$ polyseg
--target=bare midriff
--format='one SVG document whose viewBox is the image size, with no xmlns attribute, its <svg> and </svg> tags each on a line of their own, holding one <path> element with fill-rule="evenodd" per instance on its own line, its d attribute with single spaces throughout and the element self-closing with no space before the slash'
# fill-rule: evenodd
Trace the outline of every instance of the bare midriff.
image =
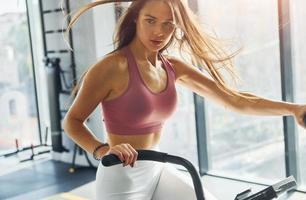
<svg viewBox="0 0 306 200">
<path fill-rule="evenodd" d="M 111 147 L 120 144 L 124 143 L 128 143 L 135 149 L 150 149 L 159 143 L 161 135 L 161 131 L 158 131 L 160 132 L 146 134 L 138 135 L 120 135 L 112 133 L 108 133 L 108 142 L 110 146 Z"/>
</svg>

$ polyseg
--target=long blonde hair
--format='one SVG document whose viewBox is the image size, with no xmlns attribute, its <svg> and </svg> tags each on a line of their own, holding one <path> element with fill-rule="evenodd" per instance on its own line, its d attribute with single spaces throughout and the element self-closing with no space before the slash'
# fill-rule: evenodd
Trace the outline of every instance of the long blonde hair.
<svg viewBox="0 0 306 200">
<path fill-rule="evenodd" d="M 232 60 L 240 51 L 241 49 L 231 54 L 226 53 L 221 46 L 221 40 L 209 34 L 204 32 L 199 24 L 199 20 L 184 0 L 162 0 L 170 6 L 174 14 L 177 25 L 182 33 L 180 38 L 177 34 L 173 34 L 169 42 L 160 52 L 162 52 L 170 46 L 175 41 L 178 45 L 179 51 L 182 55 L 182 52 L 187 53 L 190 57 L 192 64 L 202 69 L 206 70 L 216 83 L 218 87 L 227 93 L 239 99 L 244 98 L 250 100 L 258 99 L 257 98 L 247 93 L 239 92 L 235 87 L 231 87 L 225 80 L 224 75 L 220 72 L 222 70 L 228 73 L 234 82 L 239 79 L 236 74 Z M 149 0 L 98 0 L 98 1 L 86 4 L 75 13 L 67 27 L 66 35 L 68 34 L 72 27 L 83 13 L 96 6 L 108 3 L 128 2 L 132 2 L 128 8 L 120 18 L 116 27 L 113 41 L 116 49 L 110 53 L 114 52 L 129 44 L 135 36 L 136 32 L 136 25 L 135 21 L 138 17 L 140 11 Z M 77 86 L 74 91 L 75 93 L 79 87 Z M 81 78 L 85 75 L 86 71 Z"/>
</svg>

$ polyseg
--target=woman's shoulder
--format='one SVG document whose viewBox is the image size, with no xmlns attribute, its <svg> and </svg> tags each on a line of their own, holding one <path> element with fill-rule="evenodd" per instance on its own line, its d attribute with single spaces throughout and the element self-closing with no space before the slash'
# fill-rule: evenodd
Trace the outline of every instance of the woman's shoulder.
<svg viewBox="0 0 306 200">
<path fill-rule="evenodd" d="M 168 55 L 164 55 L 164 56 L 168 61 L 171 65 L 174 71 L 176 77 L 176 81 L 180 76 L 180 75 L 182 72 L 182 64 L 184 64 L 184 62 L 177 58 L 173 56 Z"/>
<path fill-rule="evenodd" d="M 123 51 L 119 49 L 106 55 L 92 67 L 97 68 L 96 73 L 97 74 L 101 74 L 101 76 L 99 75 L 102 82 L 102 79 L 107 80 L 108 84 L 110 88 L 115 89 L 121 86 L 127 78 L 128 74 L 128 62 L 126 57 Z"/>
<path fill-rule="evenodd" d="M 123 50 L 117 50 L 115 51 L 110 53 L 106 55 L 97 62 L 93 67 L 95 67 L 99 69 L 100 70 L 107 70 L 110 72 L 115 73 L 125 68 L 126 68 L 127 63 L 127 59 L 122 51 Z"/>
<path fill-rule="evenodd" d="M 121 51 L 116 51 L 106 55 L 94 64 L 93 65 L 89 67 L 88 72 L 84 78 L 92 81 L 96 83 L 96 85 L 100 85 L 103 86 L 108 85 L 107 87 L 113 88 L 118 84 L 118 80 L 122 79 L 122 78 L 126 73 L 126 66 L 127 60 Z"/>
</svg>

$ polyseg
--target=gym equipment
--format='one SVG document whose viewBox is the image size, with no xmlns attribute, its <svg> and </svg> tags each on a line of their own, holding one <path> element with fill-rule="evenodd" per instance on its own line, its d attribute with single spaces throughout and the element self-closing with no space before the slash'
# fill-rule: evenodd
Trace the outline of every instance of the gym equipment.
<svg viewBox="0 0 306 200">
<path fill-rule="evenodd" d="M 165 153 L 152 150 L 137 150 L 138 154 L 137 160 L 150 160 L 160 162 L 167 162 L 184 166 L 188 171 L 191 175 L 196 195 L 197 200 L 205 200 L 204 195 L 202 184 L 198 173 L 192 163 L 185 159 L 181 157 L 176 156 Z M 254 194 L 250 196 L 251 188 L 241 193 L 236 196 L 235 200 L 271 200 L 278 197 L 285 192 L 295 188 L 297 184 L 293 176 L 287 178 Z M 107 167 L 115 165 L 122 163 L 118 157 L 114 154 L 109 154 L 104 156 L 101 160 L 102 164 Z"/>
<path fill-rule="evenodd" d="M 241 193 L 236 196 L 235 200 L 270 200 L 275 198 L 280 197 L 281 194 L 285 193 L 285 192 L 296 188 L 297 185 L 295 180 L 293 176 L 290 176 L 285 179 L 266 188 L 250 196 L 247 196 L 250 194 L 251 190 L 252 189 L 249 189 Z"/>
<path fill-rule="evenodd" d="M 19 152 L 23 152 L 29 150 L 31 150 L 31 154 L 30 158 L 24 159 L 19 161 L 22 162 L 30 160 L 34 160 L 34 157 L 38 155 L 40 155 L 46 153 L 50 153 L 51 151 L 51 145 L 47 143 L 48 137 L 48 127 L 46 127 L 45 135 L 45 139 L 43 144 L 41 141 L 41 144 L 36 145 L 30 144 L 32 145 L 21 148 L 19 144 L 20 144 L 19 139 L 15 138 L 15 146 L 16 150 L 12 152 L 1 155 L 0 154 L 0 158 L 3 157 L 8 157 L 13 156 L 19 153 Z M 34 154 L 34 149 L 39 148 L 41 147 L 50 147 L 50 149 L 48 148 L 46 148 L 46 150 L 39 151 L 35 153 Z"/>
<path fill-rule="evenodd" d="M 198 173 L 192 163 L 185 159 L 181 157 L 176 156 L 165 153 L 152 150 L 137 150 L 138 154 L 137 160 L 150 160 L 160 162 L 167 162 L 184 166 L 188 171 L 191 175 L 196 195 L 197 200 L 205 200 L 204 195 L 202 184 Z M 278 197 L 282 194 L 295 188 L 296 188 L 297 184 L 293 176 L 290 176 L 285 179 L 266 188 L 250 196 L 251 190 L 252 189 L 248 189 L 238 194 L 235 198 L 235 200 L 271 200 Z M 122 163 L 118 157 L 114 154 L 109 154 L 104 156 L 101 160 L 102 164 L 107 167 L 115 165 Z M 306 113 L 303 118 L 304 123 L 306 127 Z"/>
<path fill-rule="evenodd" d="M 58 58 L 50 58 L 46 57 L 44 60 L 46 77 L 48 88 L 48 92 L 50 119 L 51 141 L 52 139 L 52 150 L 56 152 L 67 152 L 68 150 L 63 146 L 62 141 L 62 132 L 61 121 L 62 117 L 61 114 L 59 97 L 62 90 L 60 75 L 60 59 Z"/>
<path fill-rule="evenodd" d="M 176 156 L 165 153 L 152 150 L 137 150 L 138 154 L 137 160 L 150 160 L 160 162 L 167 162 L 184 166 L 188 171 L 191 175 L 196 195 L 197 200 L 205 200 L 201 181 L 198 173 L 192 163 L 185 159 L 181 157 Z M 271 200 L 278 197 L 285 192 L 296 188 L 297 184 L 293 176 L 290 176 L 285 179 L 258 192 L 252 195 L 248 195 L 251 193 L 251 189 L 248 189 L 238 194 L 235 198 L 235 200 Z M 101 160 L 102 164 L 107 167 L 115 165 L 122 163 L 118 157 L 114 154 L 109 154 L 104 156 Z M 303 118 L 304 123 L 306 127 L 306 113 Z"/>
</svg>

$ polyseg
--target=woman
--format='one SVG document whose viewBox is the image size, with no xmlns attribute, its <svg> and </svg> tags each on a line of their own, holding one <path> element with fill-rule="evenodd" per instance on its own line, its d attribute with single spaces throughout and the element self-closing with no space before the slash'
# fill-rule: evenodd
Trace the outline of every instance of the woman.
<svg viewBox="0 0 306 200">
<path fill-rule="evenodd" d="M 94 154 L 95 159 L 99 159 L 108 153 L 116 154 L 124 164 L 107 168 L 99 164 L 97 172 L 96 189 L 97 199 L 114 200 L 175 199 L 179 200 L 196 199 L 192 184 L 179 172 L 170 166 L 151 161 L 136 161 L 137 155 L 136 149 L 153 149 L 158 150 L 163 125 L 176 109 L 177 98 L 175 84 L 180 84 L 202 96 L 240 113 L 259 115 L 293 115 L 299 124 L 303 125 L 303 116 L 306 112 L 306 105 L 299 105 L 291 103 L 274 101 L 258 97 L 254 95 L 237 91 L 226 84 L 222 76 L 217 69 L 221 66 L 234 76 L 231 60 L 235 54 L 228 55 L 218 47 L 218 41 L 204 33 L 197 24 L 196 18 L 183 0 L 134 0 L 119 21 L 115 42 L 117 48 L 87 70 L 76 97 L 65 118 L 64 123 L 65 132 L 78 144 L 87 151 Z M 102 144 L 83 123 L 99 103 L 101 103 L 108 138 L 107 145 Z M 208 71 L 212 79 L 209 78 L 190 64 L 185 63 L 176 58 L 162 55 L 163 51 L 174 44 L 178 45 L 179 50 L 189 53 L 192 63 L 202 66 Z M 121 1 L 105 0 L 88 4 L 76 13 L 68 27 L 68 32 L 81 14 L 93 7 L 107 3 Z M 216 198 L 204 189 L 206 199 L 211 200 Z"/>
</svg>

